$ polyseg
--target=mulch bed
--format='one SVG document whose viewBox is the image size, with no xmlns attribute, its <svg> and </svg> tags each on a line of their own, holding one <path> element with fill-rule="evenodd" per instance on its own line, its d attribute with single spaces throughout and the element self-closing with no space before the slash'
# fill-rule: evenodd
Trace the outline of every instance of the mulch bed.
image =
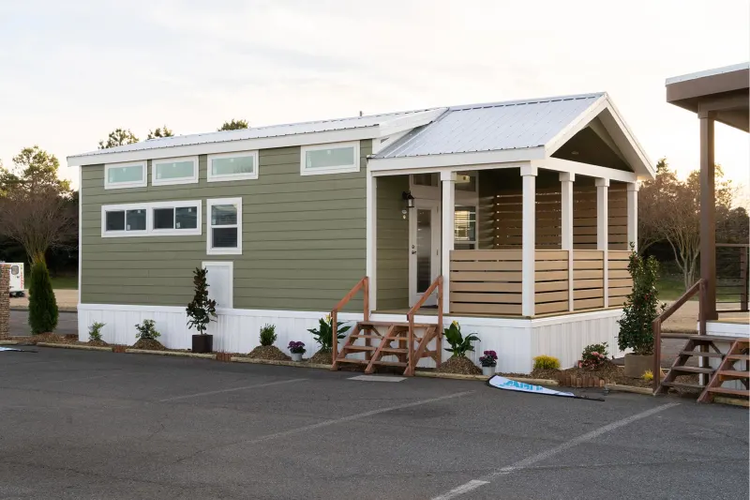
<svg viewBox="0 0 750 500">
<path fill-rule="evenodd" d="M 85 345 L 101 347 L 109 347 L 110 345 L 106 342 L 102 340 L 89 340 L 89 341 L 85 343 L 80 343 L 84 345 Z"/>
<path fill-rule="evenodd" d="M 151 339 L 140 339 L 132 346 L 133 349 L 152 350 L 165 351 L 168 349 L 162 345 L 159 341 Z"/>
<path fill-rule="evenodd" d="M 248 358 L 255 359 L 271 360 L 284 361 L 290 361 L 291 357 L 287 355 L 275 346 L 271 345 L 272 346 L 259 346 L 253 349 L 247 356 Z"/>
<path fill-rule="evenodd" d="M 478 367 L 469 359 L 463 356 L 457 357 L 453 356 L 439 366 L 436 371 L 442 373 L 460 374 L 469 375 L 482 375 L 482 370 Z"/>
<path fill-rule="evenodd" d="M 313 364 L 319 364 L 332 365 L 332 353 L 328 352 L 318 351 L 308 361 Z"/>
<path fill-rule="evenodd" d="M 30 345 L 35 345 L 38 343 L 65 343 L 67 344 L 75 342 L 57 334 L 51 333 L 46 333 L 42 334 L 39 334 L 28 337 L 12 337 L 11 339 L 23 344 Z"/>
</svg>

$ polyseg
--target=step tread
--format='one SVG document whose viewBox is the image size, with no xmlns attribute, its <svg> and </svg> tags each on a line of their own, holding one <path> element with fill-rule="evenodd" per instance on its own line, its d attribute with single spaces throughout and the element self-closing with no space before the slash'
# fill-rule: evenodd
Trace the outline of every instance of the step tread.
<svg viewBox="0 0 750 500">
<path fill-rule="evenodd" d="M 718 371 L 719 375 L 732 377 L 745 378 L 750 378 L 750 372 L 746 371 L 728 370 L 722 370 Z"/>
<path fill-rule="evenodd" d="M 705 387 L 699 384 L 690 384 L 681 382 L 677 382 L 673 381 L 669 382 L 663 381 L 660 385 L 667 387 L 686 388 L 703 390 Z"/>
<path fill-rule="evenodd" d="M 350 335 L 351 338 L 355 338 L 355 339 L 359 338 L 364 339 L 375 339 L 380 340 L 384 338 L 383 336 L 377 335 L 362 335 L 356 334 L 358 335 Z"/>
<path fill-rule="evenodd" d="M 741 396 L 750 397 L 750 390 L 744 389 L 737 389 L 721 387 L 710 387 L 706 390 L 711 393 L 720 394 L 736 395 Z"/>
<path fill-rule="evenodd" d="M 676 333 L 662 333 L 661 336 L 662 339 L 673 339 L 692 340 L 700 342 L 727 342 L 731 343 L 739 339 L 734 337 L 707 335 Z"/>
<path fill-rule="evenodd" d="M 374 346 L 347 345 L 342 348 L 342 350 L 347 351 L 374 351 L 378 348 Z"/>
<path fill-rule="evenodd" d="M 680 366 L 676 366 L 669 369 L 676 372 L 693 373 L 706 374 L 710 374 L 716 371 L 712 368 L 708 367 Z"/>
<path fill-rule="evenodd" d="M 750 361 L 750 355 L 740 354 L 728 354 L 727 353 L 726 358 L 733 360 L 746 361 Z"/>
<path fill-rule="evenodd" d="M 395 326 L 408 328 L 409 324 L 408 322 L 402 322 L 380 321 L 361 321 L 357 323 L 360 327 L 383 326 Z M 437 326 L 433 324 L 415 323 L 414 326 L 416 328 L 425 328 Z"/>
<path fill-rule="evenodd" d="M 724 357 L 724 354 L 714 352 L 710 352 L 690 351 L 681 351 L 678 355 L 685 356 L 697 356 L 713 358 L 720 358 Z"/>
</svg>

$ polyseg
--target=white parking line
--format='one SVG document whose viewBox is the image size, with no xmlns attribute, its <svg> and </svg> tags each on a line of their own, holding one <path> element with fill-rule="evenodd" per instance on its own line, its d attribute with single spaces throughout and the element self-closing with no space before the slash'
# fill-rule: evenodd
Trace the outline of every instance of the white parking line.
<svg viewBox="0 0 750 500">
<path fill-rule="evenodd" d="M 234 388 L 211 391 L 163 399 L 158 402 L 166 402 L 180 400 L 197 397 L 243 390 L 266 387 L 304 381 L 309 379 L 302 378 L 298 379 L 293 379 L 253 385 Z"/>
<path fill-rule="evenodd" d="M 556 447 L 532 456 L 497 470 L 480 479 L 470 481 L 456 488 L 436 497 L 431 500 L 449 500 L 456 497 L 490 483 L 494 479 L 499 476 L 507 475 L 515 471 L 522 470 L 578 445 L 592 440 L 604 434 L 642 419 L 679 405 L 679 403 L 668 403 L 614 422 L 572 439 Z"/>
</svg>

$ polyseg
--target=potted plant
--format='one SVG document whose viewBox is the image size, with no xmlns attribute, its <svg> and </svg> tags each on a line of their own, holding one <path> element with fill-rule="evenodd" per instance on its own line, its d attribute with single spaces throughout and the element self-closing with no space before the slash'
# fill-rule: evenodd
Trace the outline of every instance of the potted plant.
<svg viewBox="0 0 750 500">
<path fill-rule="evenodd" d="M 492 376 L 495 374 L 497 362 L 498 357 L 495 351 L 491 350 L 484 351 L 484 355 L 479 358 L 479 360 L 482 366 L 482 371 L 484 376 Z"/>
<path fill-rule="evenodd" d="M 293 361 L 298 362 L 302 361 L 302 356 L 306 351 L 304 342 L 299 341 L 290 341 L 288 347 Z"/>
<path fill-rule="evenodd" d="M 658 277 L 658 261 L 652 256 L 645 260 L 634 251 L 631 243 L 631 253 L 629 259 L 628 269 L 633 281 L 633 288 L 627 299 L 623 309 L 623 316 L 618 322 L 620 326 L 618 338 L 618 346 L 620 350 L 632 349 L 632 353 L 625 354 L 624 373 L 626 377 L 639 378 L 647 370 L 653 368 L 654 340 L 653 336 L 652 323 L 659 315 L 658 291 L 656 285 Z M 662 304 L 661 311 L 666 306 Z"/>
<path fill-rule="evenodd" d="M 196 268 L 194 271 L 194 277 L 193 281 L 195 292 L 192 302 L 187 306 L 186 311 L 188 318 L 188 327 L 197 329 L 198 334 L 192 336 L 192 352 L 199 353 L 209 353 L 213 351 L 213 335 L 206 334 L 207 328 L 212 318 L 216 318 L 216 301 L 209 298 L 208 291 L 208 286 L 206 277 L 208 270 L 204 268 Z"/>
</svg>

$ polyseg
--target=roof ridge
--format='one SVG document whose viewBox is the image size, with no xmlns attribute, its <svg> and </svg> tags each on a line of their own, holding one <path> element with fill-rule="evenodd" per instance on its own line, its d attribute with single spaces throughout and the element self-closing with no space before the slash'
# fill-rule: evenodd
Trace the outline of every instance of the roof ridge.
<svg viewBox="0 0 750 500">
<path fill-rule="evenodd" d="M 469 104 L 450 106 L 447 111 L 460 111 L 483 108 L 502 107 L 506 106 L 519 105 L 537 104 L 570 100 L 594 99 L 606 95 L 606 92 L 594 92 L 590 93 L 566 95 L 549 97 L 520 99 L 514 100 Z"/>
</svg>

